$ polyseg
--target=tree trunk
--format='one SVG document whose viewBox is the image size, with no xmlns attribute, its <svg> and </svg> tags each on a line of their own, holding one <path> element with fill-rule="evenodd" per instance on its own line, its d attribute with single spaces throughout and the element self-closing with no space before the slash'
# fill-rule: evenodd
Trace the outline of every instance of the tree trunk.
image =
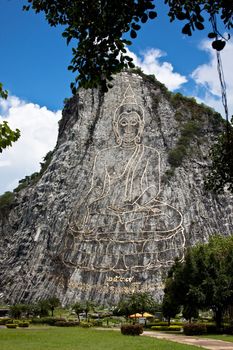
<svg viewBox="0 0 233 350">
<path fill-rule="evenodd" d="M 218 307 L 215 311 L 215 319 L 217 330 L 221 330 L 222 322 L 222 310 L 219 308 Z"/>
</svg>

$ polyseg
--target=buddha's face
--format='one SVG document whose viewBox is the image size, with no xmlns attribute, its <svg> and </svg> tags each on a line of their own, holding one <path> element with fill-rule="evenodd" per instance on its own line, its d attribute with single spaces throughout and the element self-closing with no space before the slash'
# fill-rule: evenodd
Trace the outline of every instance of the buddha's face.
<svg viewBox="0 0 233 350">
<path fill-rule="evenodd" d="M 119 136 L 123 143 L 130 143 L 134 142 L 137 136 L 139 135 L 140 127 L 141 122 L 140 117 L 137 112 L 133 111 L 129 112 L 124 112 L 119 116 L 118 123 L 118 130 Z"/>
</svg>

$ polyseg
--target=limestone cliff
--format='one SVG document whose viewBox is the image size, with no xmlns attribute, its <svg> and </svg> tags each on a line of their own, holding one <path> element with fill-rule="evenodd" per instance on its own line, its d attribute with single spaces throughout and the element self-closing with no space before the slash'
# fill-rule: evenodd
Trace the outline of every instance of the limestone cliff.
<svg viewBox="0 0 233 350">
<path fill-rule="evenodd" d="M 151 78 L 131 72 L 123 72 L 115 77 L 113 87 L 105 94 L 98 90 L 80 90 L 65 106 L 59 128 L 58 140 L 49 165 L 37 182 L 18 192 L 10 208 L 0 209 L 0 293 L 2 300 L 13 302 L 38 300 L 56 294 L 65 305 L 81 298 L 91 298 L 104 303 L 117 301 L 121 294 L 136 291 L 149 291 L 159 299 L 162 294 L 162 282 L 175 257 L 182 259 L 186 247 L 201 242 L 207 242 L 210 235 L 217 234 L 229 235 L 233 233 L 233 198 L 228 192 L 220 197 L 204 190 L 204 180 L 209 162 L 209 148 L 224 124 L 218 114 L 188 98 L 169 93 L 163 85 Z"/>
</svg>

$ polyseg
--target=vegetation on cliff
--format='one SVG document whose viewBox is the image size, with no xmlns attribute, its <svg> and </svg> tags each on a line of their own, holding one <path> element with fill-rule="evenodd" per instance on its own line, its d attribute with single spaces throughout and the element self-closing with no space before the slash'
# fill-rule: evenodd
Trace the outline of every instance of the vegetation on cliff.
<svg viewBox="0 0 233 350">
<path fill-rule="evenodd" d="M 39 172 L 36 172 L 20 180 L 18 186 L 12 191 L 14 192 L 8 191 L 4 193 L 4 194 L 0 196 L 0 211 L 4 209 L 10 209 L 15 200 L 15 194 L 23 189 L 24 189 L 37 183 L 47 169 L 52 159 L 53 151 L 49 151 L 42 160 L 44 161 L 40 163 L 41 168 Z"/>
</svg>

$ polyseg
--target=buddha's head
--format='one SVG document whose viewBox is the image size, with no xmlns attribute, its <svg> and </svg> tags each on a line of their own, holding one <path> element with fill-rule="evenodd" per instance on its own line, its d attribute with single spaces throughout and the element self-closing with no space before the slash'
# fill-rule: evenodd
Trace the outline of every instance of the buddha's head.
<svg viewBox="0 0 233 350">
<path fill-rule="evenodd" d="M 143 130 L 144 126 L 143 109 L 137 104 L 132 93 L 132 89 L 129 87 L 126 92 L 124 99 L 121 105 L 116 109 L 113 122 L 113 129 L 116 136 L 116 140 L 118 144 L 131 145 L 140 143 Z M 129 96 L 129 88 L 131 93 Z"/>
</svg>

